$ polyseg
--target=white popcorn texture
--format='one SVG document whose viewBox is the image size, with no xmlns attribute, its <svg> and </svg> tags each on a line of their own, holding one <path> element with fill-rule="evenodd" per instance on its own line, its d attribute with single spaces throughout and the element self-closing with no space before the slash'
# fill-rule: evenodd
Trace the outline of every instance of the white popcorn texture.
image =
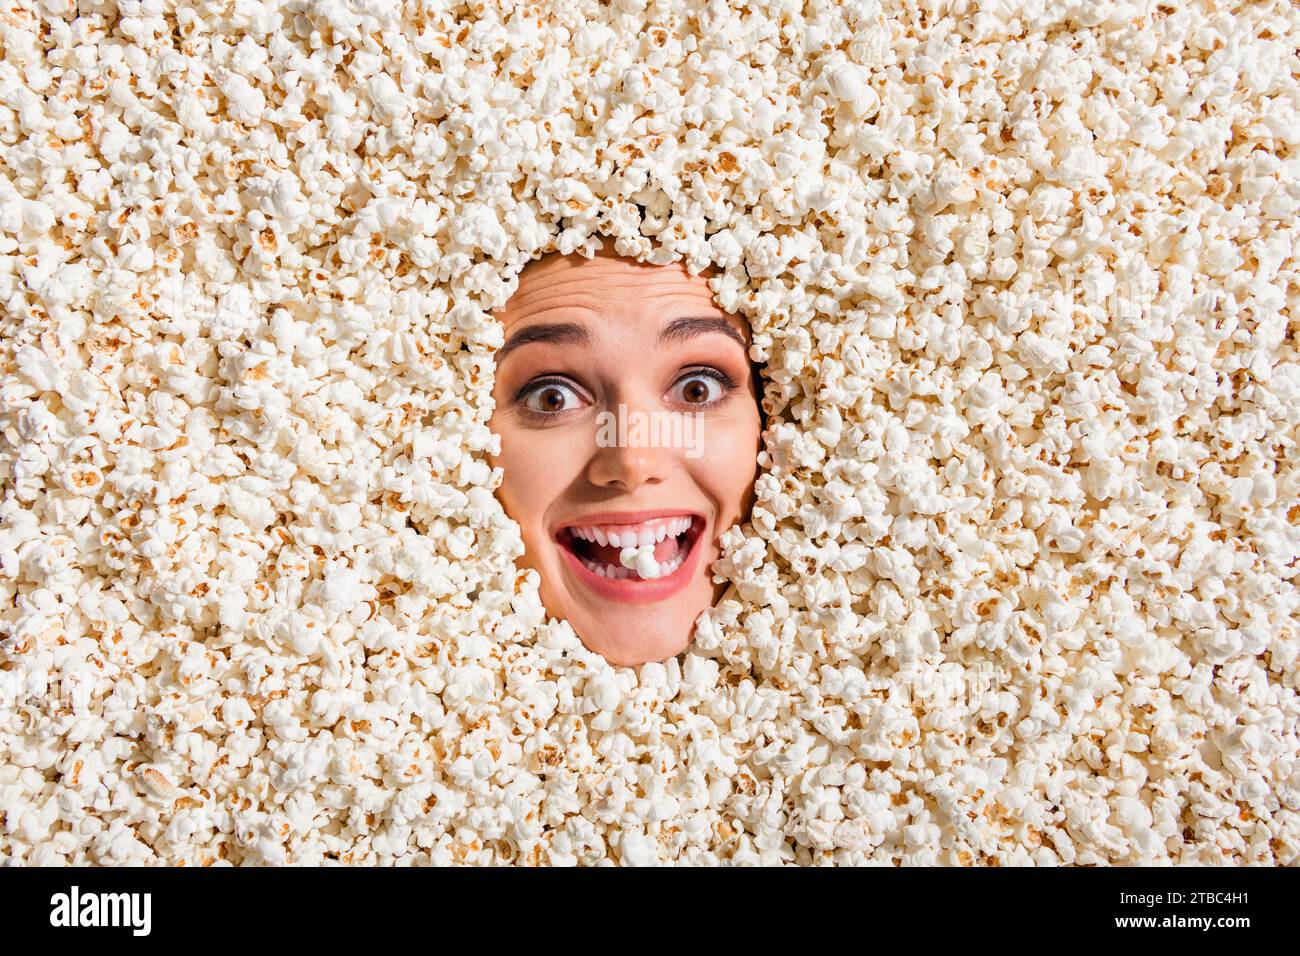
<svg viewBox="0 0 1300 956">
<path fill-rule="evenodd" d="M 119 3 L 17 5 L 7 14 L 0 103 L 0 283 L 4 328 L 0 613 L 0 857 L 22 863 L 1000 864 L 1297 863 L 1300 837 L 1296 563 L 1300 540 L 1296 77 L 1300 14 L 1288 0 L 1256 3 L 780 3 L 556 4 L 551 14 L 476 2 L 472 21 L 360 2 Z M 493 320 L 526 262 L 549 249 L 589 254 L 602 236 L 624 255 L 723 270 L 711 283 L 721 305 L 751 319 L 772 415 L 752 523 L 728 532 L 716 573 L 734 585 L 680 660 L 612 668 L 541 611 L 536 573 L 515 569 L 522 542 L 490 491 Z"/>
</svg>

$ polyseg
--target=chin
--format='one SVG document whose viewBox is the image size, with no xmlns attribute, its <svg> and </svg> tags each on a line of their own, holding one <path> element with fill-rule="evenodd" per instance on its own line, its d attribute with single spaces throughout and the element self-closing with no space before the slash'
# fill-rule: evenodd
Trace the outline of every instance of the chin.
<svg viewBox="0 0 1300 956">
<path fill-rule="evenodd" d="M 665 620 L 645 620 L 620 626 L 622 622 L 593 620 L 587 615 L 581 615 L 589 619 L 576 622 L 572 619 L 580 615 L 572 615 L 568 619 L 585 646 L 603 657 L 611 664 L 619 666 L 633 666 L 654 662 L 664 662 L 680 654 L 690 646 L 696 614 L 687 619 L 679 607 L 674 614 L 664 616 Z"/>
</svg>

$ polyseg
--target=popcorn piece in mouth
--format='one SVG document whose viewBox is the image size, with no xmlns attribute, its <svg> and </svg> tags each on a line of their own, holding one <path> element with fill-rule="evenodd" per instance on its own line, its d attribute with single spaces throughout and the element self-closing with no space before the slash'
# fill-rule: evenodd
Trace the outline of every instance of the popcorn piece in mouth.
<svg viewBox="0 0 1300 956">
<path fill-rule="evenodd" d="M 634 569 L 640 577 L 650 579 L 659 577 L 665 572 L 655 560 L 653 545 L 644 545 L 637 547 L 628 547 L 621 550 L 619 559 L 624 568 Z M 680 557 L 672 559 L 680 565 Z"/>
</svg>

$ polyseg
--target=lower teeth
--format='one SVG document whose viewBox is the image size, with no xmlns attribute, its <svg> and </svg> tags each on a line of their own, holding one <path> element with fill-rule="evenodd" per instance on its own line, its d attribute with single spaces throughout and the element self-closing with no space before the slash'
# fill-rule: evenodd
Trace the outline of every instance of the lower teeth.
<svg viewBox="0 0 1300 956">
<path fill-rule="evenodd" d="M 672 574 L 679 569 L 684 559 L 684 555 L 680 553 L 665 562 L 657 565 L 658 574 L 647 577 L 638 574 L 635 568 L 610 565 L 592 561 L 583 558 L 579 559 L 587 569 L 600 576 L 612 579 L 619 579 L 632 578 L 647 580 Z"/>
</svg>

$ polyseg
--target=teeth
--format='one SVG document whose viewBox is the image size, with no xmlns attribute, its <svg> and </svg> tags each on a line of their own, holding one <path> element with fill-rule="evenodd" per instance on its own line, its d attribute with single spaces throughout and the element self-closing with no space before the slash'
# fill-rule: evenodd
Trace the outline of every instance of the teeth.
<svg viewBox="0 0 1300 956">
<path fill-rule="evenodd" d="M 693 520 L 689 517 L 684 516 L 659 522 L 653 522 L 641 527 L 619 531 L 608 530 L 595 526 L 571 526 L 570 531 L 575 538 L 603 546 L 624 549 L 650 548 L 669 537 L 679 537 L 690 529 Z"/>
<path fill-rule="evenodd" d="M 615 580 L 633 578 L 650 580 L 672 574 L 681 567 L 686 554 L 680 553 L 661 564 L 654 559 L 654 543 L 623 546 L 619 551 L 619 565 L 612 565 L 583 558 L 579 559 L 586 568 L 596 575 Z M 610 535 L 610 541 L 616 536 Z"/>
<path fill-rule="evenodd" d="M 607 531 L 597 526 L 570 526 L 571 534 L 580 539 L 618 547 L 643 545 L 656 543 L 668 536 L 678 536 L 690 528 L 692 520 L 688 517 L 682 517 L 659 523 L 652 523 L 643 527 L 616 531 Z"/>
</svg>

